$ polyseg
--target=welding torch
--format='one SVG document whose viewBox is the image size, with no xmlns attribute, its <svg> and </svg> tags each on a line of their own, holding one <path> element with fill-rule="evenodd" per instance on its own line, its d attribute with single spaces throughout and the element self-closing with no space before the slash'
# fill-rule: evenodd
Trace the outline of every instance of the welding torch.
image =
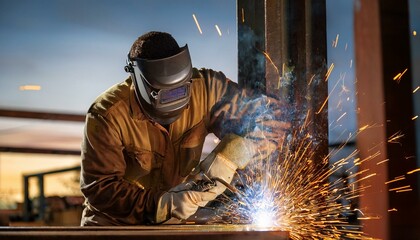
<svg viewBox="0 0 420 240">
<path fill-rule="evenodd" d="M 195 182 L 193 182 L 193 187 L 192 185 L 191 190 L 195 191 L 199 191 L 204 192 L 208 191 L 212 188 L 216 186 L 218 182 L 223 185 L 233 193 L 238 194 L 240 193 L 238 189 L 234 186 L 229 183 L 223 179 L 218 177 L 209 178 L 206 174 L 202 174 L 203 179 L 201 179 Z"/>
</svg>

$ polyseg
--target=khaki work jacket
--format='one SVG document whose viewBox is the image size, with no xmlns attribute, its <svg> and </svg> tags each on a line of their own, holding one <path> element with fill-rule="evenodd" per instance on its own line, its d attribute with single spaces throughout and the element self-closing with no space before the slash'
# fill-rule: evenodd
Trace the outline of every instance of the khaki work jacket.
<svg viewBox="0 0 420 240">
<path fill-rule="evenodd" d="M 232 130 L 226 123 L 224 119 L 240 119 L 242 112 L 234 104 L 243 98 L 244 93 L 238 89 L 237 84 L 226 78 L 223 73 L 205 69 L 198 70 L 194 69 L 190 104 L 184 111 L 181 117 L 169 126 L 168 130 L 157 123 L 151 121 L 144 116 L 136 100 L 133 83 L 130 77 L 121 83 L 114 86 L 99 96 L 90 108 L 87 114 L 82 150 L 81 190 L 86 200 L 81 225 L 129 225 L 148 224 L 152 223 L 156 213 L 156 207 L 159 197 L 166 191 L 184 181 L 199 162 L 206 135 L 211 132 L 220 137 Z"/>
</svg>

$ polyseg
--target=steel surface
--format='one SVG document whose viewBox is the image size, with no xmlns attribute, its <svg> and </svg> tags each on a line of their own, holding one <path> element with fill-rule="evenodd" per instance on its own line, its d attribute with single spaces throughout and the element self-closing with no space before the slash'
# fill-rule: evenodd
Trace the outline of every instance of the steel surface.
<svg viewBox="0 0 420 240">
<path fill-rule="evenodd" d="M 115 240 L 124 239 L 158 239 L 172 240 L 184 239 L 188 236 L 188 240 L 195 239 L 205 240 L 210 239 L 215 240 L 219 239 L 234 240 L 269 240 L 274 239 L 278 240 L 289 239 L 289 233 L 275 229 L 264 229 L 248 225 L 160 225 L 158 226 L 113 227 L 0 227 L 0 239 L 6 239 L 10 240 L 17 239 L 29 239 L 33 240 L 42 239 L 85 239 L 89 240 L 94 239 L 99 239 L 104 240 L 111 239 Z"/>
</svg>

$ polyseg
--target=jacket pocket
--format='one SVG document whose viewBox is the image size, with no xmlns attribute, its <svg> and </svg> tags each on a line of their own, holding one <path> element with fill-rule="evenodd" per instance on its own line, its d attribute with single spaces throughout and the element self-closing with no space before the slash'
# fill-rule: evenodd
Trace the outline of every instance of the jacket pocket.
<svg viewBox="0 0 420 240">
<path fill-rule="evenodd" d="M 202 120 L 185 134 L 180 144 L 180 176 L 185 177 L 191 173 L 192 169 L 196 167 L 199 163 L 202 152 L 203 146 L 207 133 L 208 133 L 203 120 Z"/>
<path fill-rule="evenodd" d="M 160 175 L 163 161 L 163 157 L 156 153 L 150 151 L 144 150 L 126 149 L 125 153 L 126 163 L 126 170 L 124 178 L 129 181 L 134 183 L 139 186 L 147 189 L 156 186 L 160 183 Z"/>
</svg>

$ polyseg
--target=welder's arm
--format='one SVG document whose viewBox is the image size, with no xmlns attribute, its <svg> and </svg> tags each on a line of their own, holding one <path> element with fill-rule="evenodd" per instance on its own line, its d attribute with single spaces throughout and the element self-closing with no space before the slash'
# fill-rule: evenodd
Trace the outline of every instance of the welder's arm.
<svg viewBox="0 0 420 240">
<path fill-rule="evenodd" d="M 233 134 L 227 134 L 212 152 L 201 162 L 200 167 L 201 172 L 206 178 L 205 180 L 214 182 L 214 185 L 207 188 L 200 185 L 206 182 L 198 182 L 192 181 L 181 184 L 162 195 L 159 201 L 156 218 L 157 223 L 163 222 L 173 217 L 182 220 L 186 219 L 195 213 L 199 207 L 204 207 L 208 202 L 213 200 L 227 189 L 225 183 L 230 184 L 237 169 L 243 169 L 255 155 L 256 151 L 256 145 L 251 141 Z"/>
<path fill-rule="evenodd" d="M 226 189 L 225 183 L 230 184 L 237 169 L 244 169 L 248 163 L 258 155 L 258 146 L 252 141 L 234 134 L 227 134 L 216 147 L 200 164 L 200 168 L 205 177 L 210 178 L 208 179 L 216 182 L 216 186 L 210 189 L 209 192 L 212 192 L 218 195 L 224 192 Z"/>
<path fill-rule="evenodd" d="M 276 99 L 260 94 L 254 93 L 247 89 L 242 89 L 235 83 L 226 78 L 223 73 L 210 70 L 203 69 L 198 72 L 205 80 L 208 94 L 207 103 L 209 114 L 207 125 L 209 132 L 213 133 L 222 140 L 213 152 L 202 162 L 201 167 L 205 174 L 215 178 L 222 175 L 221 179 L 229 183 L 238 167 L 243 169 L 250 160 L 263 160 L 270 156 L 272 152 L 282 145 L 289 133 L 290 125 L 287 114 L 289 111 L 285 103 Z M 223 188 L 220 188 L 217 193 L 223 192 Z"/>
<path fill-rule="evenodd" d="M 261 147 L 259 149 L 262 154 L 266 154 L 271 145 L 275 144 L 280 147 L 289 134 L 291 123 L 290 125 L 289 113 L 294 110 L 285 102 L 253 91 L 248 89 L 242 89 L 235 83 L 226 78 L 222 73 L 209 70 L 201 70 L 200 73 L 205 77 L 208 88 L 208 98 L 209 114 L 210 118 L 207 124 L 209 132 L 214 133 L 217 137 L 222 138 L 227 134 L 231 133 L 251 139 Z"/>
<path fill-rule="evenodd" d="M 185 220 L 195 213 L 199 207 L 204 207 L 208 202 L 213 200 L 217 197 L 216 193 L 208 191 L 197 191 L 191 190 L 195 183 L 192 181 L 178 185 L 162 195 L 159 200 L 157 207 L 156 219 L 156 223 L 162 223 L 168 220 L 168 219 L 175 218 L 179 220 Z"/>
</svg>

